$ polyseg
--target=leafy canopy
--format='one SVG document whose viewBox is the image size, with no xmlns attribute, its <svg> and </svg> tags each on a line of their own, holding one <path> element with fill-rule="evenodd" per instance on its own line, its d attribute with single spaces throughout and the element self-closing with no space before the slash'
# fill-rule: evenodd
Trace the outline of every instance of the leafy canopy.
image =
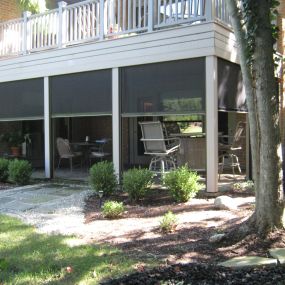
<svg viewBox="0 0 285 285">
<path fill-rule="evenodd" d="M 46 1 L 44 0 L 18 0 L 20 6 L 23 11 L 29 11 L 34 14 L 36 13 L 40 13 L 45 11 L 46 9 Z"/>
</svg>

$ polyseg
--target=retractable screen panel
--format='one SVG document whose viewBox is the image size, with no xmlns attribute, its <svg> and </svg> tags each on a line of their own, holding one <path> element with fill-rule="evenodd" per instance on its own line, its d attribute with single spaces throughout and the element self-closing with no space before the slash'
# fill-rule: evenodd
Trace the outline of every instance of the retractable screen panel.
<svg viewBox="0 0 285 285">
<path fill-rule="evenodd" d="M 205 113 L 205 62 L 204 58 L 195 58 L 197 59 L 184 60 L 142 65 L 122 68 L 121 79 L 122 87 L 121 91 L 122 97 L 122 113 L 125 115 L 152 113 L 171 114 L 200 113 Z"/>
<path fill-rule="evenodd" d="M 247 111 L 245 90 L 243 83 L 241 70 L 239 65 L 226 61 L 227 60 L 218 59 L 218 106 L 220 110 L 231 111 Z"/>
<path fill-rule="evenodd" d="M 19 120 L 27 118 L 31 119 L 36 118 L 43 118 L 44 112 L 44 85 L 42 77 L 37 79 L 21 80 L 17 81 L 0 83 L 0 120 L 19 119 Z"/>
<path fill-rule="evenodd" d="M 111 70 L 99 70 L 101 71 L 96 71 L 56 76 L 50 78 L 50 89 L 52 101 L 52 116 L 70 116 L 94 114 L 111 114 L 112 110 L 112 75 Z"/>
</svg>

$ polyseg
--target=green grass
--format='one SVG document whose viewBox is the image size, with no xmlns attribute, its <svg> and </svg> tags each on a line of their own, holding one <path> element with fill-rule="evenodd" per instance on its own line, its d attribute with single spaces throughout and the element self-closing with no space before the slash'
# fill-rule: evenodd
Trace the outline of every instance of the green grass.
<svg viewBox="0 0 285 285">
<path fill-rule="evenodd" d="M 49 235 L 36 233 L 33 227 L 24 224 L 17 219 L 8 216 L 0 215 L 0 284 L 30 284 L 98 284 L 99 281 L 107 277 L 114 277 L 129 272 L 138 261 L 127 257 L 119 250 L 113 247 L 98 245 L 85 245 L 71 246 L 69 242 L 76 241 L 74 237 L 58 235 Z M 72 269 L 72 273 L 66 272 L 69 265 Z"/>
</svg>

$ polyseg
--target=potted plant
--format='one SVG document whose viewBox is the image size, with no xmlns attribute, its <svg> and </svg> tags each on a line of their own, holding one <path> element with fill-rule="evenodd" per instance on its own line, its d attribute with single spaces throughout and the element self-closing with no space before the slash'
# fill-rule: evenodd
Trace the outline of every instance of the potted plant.
<svg viewBox="0 0 285 285">
<path fill-rule="evenodd" d="M 16 157 L 20 156 L 20 149 L 21 145 L 25 140 L 23 134 L 19 131 L 15 132 L 6 133 L 1 136 L 1 140 L 7 143 L 11 150 L 11 154 Z"/>
</svg>

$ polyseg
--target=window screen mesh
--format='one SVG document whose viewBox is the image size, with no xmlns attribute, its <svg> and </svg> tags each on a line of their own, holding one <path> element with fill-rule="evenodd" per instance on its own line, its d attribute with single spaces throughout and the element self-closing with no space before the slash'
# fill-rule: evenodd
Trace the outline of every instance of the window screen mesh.
<svg viewBox="0 0 285 285">
<path fill-rule="evenodd" d="M 112 110 L 112 75 L 111 70 L 99 70 L 101 71 L 96 71 L 57 76 L 51 77 L 50 82 L 50 89 L 52 101 L 52 115 L 70 115 L 94 113 L 105 114 L 111 114 Z"/>
<path fill-rule="evenodd" d="M 244 88 L 243 83 L 241 71 L 239 65 L 220 59 L 218 59 L 218 105 L 220 110 L 233 111 L 247 111 L 246 102 L 246 97 Z"/>
<path fill-rule="evenodd" d="M 43 118 L 44 110 L 44 87 L 43 78 L 35 79 L 24 80 L 9 82 L 0 83 L 0 119 L 20 119 L 37 117 Z"/>
<path fill-rule="evenodd" d="M 205 63 L 204 58 L 199 58 L 195 59 L 169 62 L 150 64 L 123 68 L 121 74 L 122 90 L 121 88 L 122 100 L 122 114 L 133 114 L 152 113 L 154 112 L 175 114 L 192 113 L 203 113 L 205 110 Z"/>
</svg>

